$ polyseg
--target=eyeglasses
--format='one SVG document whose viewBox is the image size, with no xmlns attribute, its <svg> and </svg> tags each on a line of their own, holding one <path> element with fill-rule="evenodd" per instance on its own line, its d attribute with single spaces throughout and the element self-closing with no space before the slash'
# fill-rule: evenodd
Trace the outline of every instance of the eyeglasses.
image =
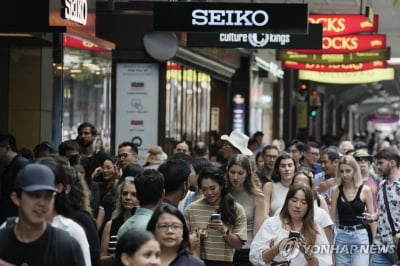
<svg viewBox="0 0 400 266">
<path fill-rule="evenodd" d="M 126 153 L 120 153 L 122 154 L 118 154 L 117 157 L 119 159 L 125 159 L 129 156 L 132 155 L 136 155 L 133 153 L 130 154 Z"/>
<path fill-rule="evenodd" d="M 359 156 L 355 157 L 355 160 L 359 162 L 360 161 L 370 161 L 370 157 L 368 156 Z"/>
<path fill-rule="evenodd" d="M 167 232 L 171 227 L 172 231 L 176 232 L 183 229 L 183 224 L 177 223 L 168 224 L 166 223 L 159 223 L 161 224 L 156 224 L 157 227 L 160 231 Z"/>
<path fill-rule="evenodd" d="M 188 151 L 185 149 L 178 149 L 180 148 L 176 149 L 177 152 L 185 153 Z"/>
<path fill-rule="evenodd" d="M 53 199 L 57 193 L 58 192 L 42 191 L 28 192 L 24 191 L 28 196 L 30 198 L 34 201 L 36 201 L 43 198 L 44 200 L 49 201 Z"/>
</svg>

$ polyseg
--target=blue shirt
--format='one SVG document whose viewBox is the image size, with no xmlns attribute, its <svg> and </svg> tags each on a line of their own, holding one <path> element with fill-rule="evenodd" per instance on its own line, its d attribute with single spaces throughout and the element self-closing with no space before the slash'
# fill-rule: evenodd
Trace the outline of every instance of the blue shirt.
<svg viewBox="0 0 400 266">
<path fill-rule="evenodd" d="M 118 239 L 127 231 L 134 228 L 137 229 L 142 230 L 146 230 L 147 226 L 148 223 L 153 213 L 153 211 L 149 209 L 140 207 L 136 210 L 135 214 L 125 221 L 125 222 L 120 228 L 118 231 L 117 238 Z"/>
</svg>

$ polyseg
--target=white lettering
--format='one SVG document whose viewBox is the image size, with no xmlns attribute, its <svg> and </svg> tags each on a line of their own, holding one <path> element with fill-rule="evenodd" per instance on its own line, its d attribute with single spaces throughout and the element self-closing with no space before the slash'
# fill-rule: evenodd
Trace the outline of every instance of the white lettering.
<svg viewBox="0 0 400 266">
<path fill-rule="evenodd" d="M 65 4 L 64 15 L 65 19 L 73 21 L 83 25 L 86 25 L 88 12 L 87 0 L 65 0 Z"/>
<path fill-rule="evenodd" d="M 210 10 L 196 9 L 192 11 L 192 25 L 197 25 L 202 26 L 206 25 L 213 26 L 222 26 L 224 25 L 229 26 L 254 26 L 261 27 L 266 26 L 269 20 L 269 17 L 267 12 L 263 10 Z M 68 1 L 75 1 L 73 0 L 65 0 Z"/>
</svg>

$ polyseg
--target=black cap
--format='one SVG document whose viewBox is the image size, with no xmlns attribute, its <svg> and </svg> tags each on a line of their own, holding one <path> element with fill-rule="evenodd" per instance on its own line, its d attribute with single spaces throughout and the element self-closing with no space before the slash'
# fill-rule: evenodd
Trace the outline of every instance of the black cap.
<svg viewBox="0 0 400 266">
<path fill-rule="evenodd" d="M 47 190 L 56 192 L 55 181 L 55 177 L 53 171 L 48 167 L 44 165 L 35 163 L 27 164 L 23 169 L 18 172 L 15 185 L 15 189 L 20 189 L 27 192 L 33 192 L 43 190 Z"/>
</svg>

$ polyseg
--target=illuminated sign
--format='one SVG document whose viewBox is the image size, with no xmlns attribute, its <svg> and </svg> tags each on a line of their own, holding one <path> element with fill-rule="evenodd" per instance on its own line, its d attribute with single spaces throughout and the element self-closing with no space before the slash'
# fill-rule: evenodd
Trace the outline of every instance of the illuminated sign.
<svg viewBox="0 0 400 266">
<path fill-rule="evenodd" d="M 309 80 L 323 83 L 338 84 L 354 84 L 363 83 L 376 82 L 384 80 L 393 80 L 395 72 L 394 73 L 394 68 L 387 68 L 383 69 L 374 69 L 362 71 L 344 72 L 324 72 L 304 70 L 299 70 L 299 79 Z"/>
<path fill-rule="evenodd" d="M 310 53 L 344 53 L 360 51 L 373 50 L 382 49 L 386 47 L 386 35 L 382 34 L 377 34 L 373 35 L 347 35 L 343 36 L 323 37 L 322 44 L 323 49 L 317 50 L 291 50 L 295 52 Z"/>
<path fill-rule="evenodd" d="M 104 52 L 108 52 L 111 50 L 110 49 L 99 46 L 89 41 L 83 40 L 66 35 L 64 35 L 63 40 L 63 46 L 66 47 L 78 49 L 88 50 L 95 51 Z"/>
<path fill-rule="evenodd" d="M 375 15 L 372 23 L 369 22 L 367 18 L 363 15 L 349 14 L 344 15 L 332 14 L 310 14 L 308 18 L 308 23 L 317 23 L 323 24 L 323 36 L 335 36 L 351 34 L 362 32 L 378 32 L 378 17 L 379 16 Z"/>
<path fill-rule="evenodd" d="M 65 7 L 64 10 L 63 15 L 65 19 L 84 25 L 86 25 L 88 13 L 88 7 L 87 0 L 64 0 Z"/>
<path fill-rule="evenodd" d="M 259 48 L 282 49 L 288 48 L 307 49 L 322 49 L 322 24 L 309 24 L 309 31 L 308 35 L 292 34 L 266 33 L 260 33 L 262 32 L 254 33 L 227 32 L 215 33 L 187 33 L 187 47 L 193 47 L 202 48 L 206 47 L 227 48 Z"/>
<path fill-rule="evenodd" d="M 317 64 L 303 63 L 291 61 L 282 61 L 282 68 L 286 68 L 302 70 L 320 71 L 325 72 L 344 72 L 357 71 L 373 69 L 378 68 L 386 68 L 388 63 L 384 60 L 377 60 L 372 62 L 359 63 L 347 64 Z"/>
<path fill-rule="evenodd" d="M 222 3 L 210 2 L 206 3 L 192 2 L 153 2 L 153 30 L 164 31 L 203 32 L 227 32 L 231 31 L 252 32 L 277 32 L 307 34 L 308 30 L 308 4 L 261 4 L 253 3 L 250 5 L 246 3 Z"/>
<path fill-rule="evenodd" d="M 390 50 L 388 47 L 384 49 L 373 50 L 358 52 L 351 53 L 331 54 L 313 54 L 293 52 L 292 51 L 278 50 L 276 53 L 276 60 L 285 60 L 298 62 L 320 64 L 344 64 L 359 63 L 378 60 L 388 60 L 390 57 Z"/>
</svg>

